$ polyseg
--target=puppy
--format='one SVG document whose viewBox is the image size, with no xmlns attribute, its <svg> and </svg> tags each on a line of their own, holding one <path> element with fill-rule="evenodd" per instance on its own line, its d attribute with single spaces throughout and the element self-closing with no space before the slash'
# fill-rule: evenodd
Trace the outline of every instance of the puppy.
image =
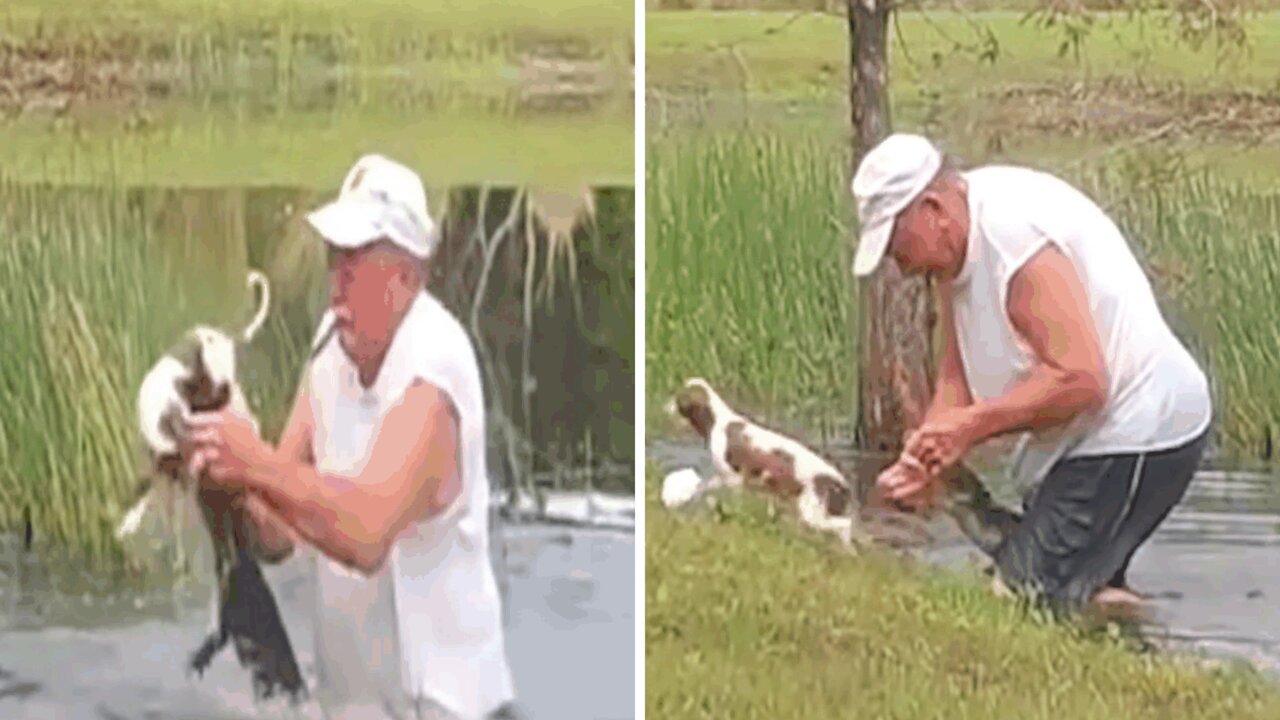
<svg viewBox="0 0 1280 720">
<path fill-rule="evenodd" d="M 181 463 L 178 451 L 178 438 L 185 420 L 189 419 L 191 413 L 221 407 L 228 402 L 240 413 L 250 418 L 256 431 L 259 427 L 237 380 L 237 343 L 227 332 L 205 325 L 198 325 L 152 367 L 141 384 L 137 399 L 137 408 L 139 425 L 153 471 L 160 477 L 176 479 Z M 144 516 L 154 506 L 157 488 L 151 483 L 143 483 L 142 496 L 126 514 L 117 527 L 116 536 L 122 540 L 136 533 Z M 240 334 L 240 342 L 246 345 L 252 341 L 265 322 L 270 300 L 269 285 L 261 272 L 250 270 L 247 285 L 261 289 L 262 297 L 257 313 Z"/>
<path fill-rule="evenodd" d="M 206 325 L 196 326 L 173 351 L 160 359 L 142 382 L 138 397 L 138 412 L 141 434 L 147 446 L 151 472 L 140 499 L 116 529 L 121 540 L 136 532 L 142 516 L 157 502 L 153 499 L 161 487 L 198 506 L 213 544 L 217 585 L 212 631 L 190 660 L 190 669 L 201 674 L 225 643 L 232 640 L 241 665 L 251 670 L 256 697 L 266 699 L 282 687 L 296 700 L 305 695 L 305 686 L 273 596 L 258 564 L 258 558 L 272 563 L 281 561 L 288 551 L 270 552 L 256 536 L 255 526 L 238 502 L 240 494 L 209 488 L 187 473 L 179 447 L 192 413 L 215 411 L 230 407 L 253 419 L 236 374 L 238 344 L 250 343 L 264 323 L 269 303 L 269 287 L 262 273 L 250 271 L 248 285 L 260 287 L 263 297 L 256 315 L 235 340 L 230 334 Z"/>
<path fill-rule="evenodd" d="M 865 546 L 869 540 L 860 523 L 860 509 L 857 495 L 846 479 L 832 464 L 796 440 L 764 427 L 735 411 L 701 378 L 688 379 L 668 407 L 668 411 L 683 417 L 706 444 L 712 455 L 715 473 L 697 492 L 703 492 L 714 487 L 738 487 L 763 492 L 793 504 L 802 522 L 815 529 L 835 533 L 846 546 Z"/>
</svg>

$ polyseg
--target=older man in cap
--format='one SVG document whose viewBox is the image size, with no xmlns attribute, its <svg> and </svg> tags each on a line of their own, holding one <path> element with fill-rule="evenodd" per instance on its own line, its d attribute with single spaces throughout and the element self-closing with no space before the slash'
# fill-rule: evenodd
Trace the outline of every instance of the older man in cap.
<svg viewBox="0 0 1280 720">
<path fill-rule="evenodd" d="M 906 440 L 902 458 L 878 478 L 883 494 L 912 506 L 929 496 L 936 478 L 982 441 L 1011 433 L 1024 433 L 1027 441 L 1015 472 L 1036 490 L 1027 497 L 1021 520 L 994 555 L 997 580 L 1007 588 L 1029 592 L 1059 609 L 1129 612 L 1142 600 L 1127 588 L 1125 573 L 1135 552 L 1182 497 L 1201 459 L 1213 412 L 1206 376 L 1163 318 L 1150 283 L 1117 226 L 1083 192 L 1048 174 L 1024 167 L 988 166 L 959 172 L 926 138 L 900 133 L 887 138 L 864 157 L 852 183 L 862 227 L 853 269 L 862 278 L 891 261 L 906 275 L 930 275 L 936 284 L 944 338 L 936 389 L 924 421 Z"/>
<path fill-rule="evenodd" d="M 330 307 L 320 321 L 312 356 L 278 448 L 261 441 L 245 418 L 226 413 L 196 419 L 188 452 L 193 470 L 207 469 L 211 483 L 248 490 L 246 504 L 265 534 L 286 545 L 298 538 L 317 549 L 316 629 L 317 697 L 327 718 L 484 718 L 506 709 L 514 694 L 505 653 L 498 589 L 488 553 L 485 406 L 475 353 L 464 329 L 426 288 L 426 264 L 440 240 L 439 230 L 429 214 L 423 184 L 413 171 L 383 156 L 362 157 L 346 176 L 338 198 L 307 217 L 329 247 Z"/>
</svg>

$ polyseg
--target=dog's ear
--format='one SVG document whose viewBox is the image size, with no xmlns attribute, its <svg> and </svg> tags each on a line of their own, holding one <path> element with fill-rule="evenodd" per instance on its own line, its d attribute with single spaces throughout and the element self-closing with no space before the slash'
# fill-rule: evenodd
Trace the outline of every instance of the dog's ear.
<svg viewBox="0 0 1280 720">
<path fill-rule="evenodd" d="M 680 391 L 677 397 L 677 407 L 680 412 L 704 439 L 708 439 L 716 420 L 714 411 L 711 406 L 710 399 L 705 390 L 699 387 L 686 387 Z"/>
</svg>

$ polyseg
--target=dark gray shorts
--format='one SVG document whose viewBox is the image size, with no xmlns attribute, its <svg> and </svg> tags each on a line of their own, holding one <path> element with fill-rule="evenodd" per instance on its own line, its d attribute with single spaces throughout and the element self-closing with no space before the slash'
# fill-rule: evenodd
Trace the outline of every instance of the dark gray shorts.
<svg viewBox="0 0 1280 720">
<path fill-rule="evenodd" d="M 1126 570 L 1134 554 L 1183 497 L 1203 454 L 1208 431 L 1180 447 L 1153 453 L 1077 457 L 1057 462 L 1027 501 L 1022 518 L 994 554 L 997 576 L 1012 589 L 1027 592 L 1062 610 L 1080 611 L 1103 586 L 1124 587 Z"/>
</svg>

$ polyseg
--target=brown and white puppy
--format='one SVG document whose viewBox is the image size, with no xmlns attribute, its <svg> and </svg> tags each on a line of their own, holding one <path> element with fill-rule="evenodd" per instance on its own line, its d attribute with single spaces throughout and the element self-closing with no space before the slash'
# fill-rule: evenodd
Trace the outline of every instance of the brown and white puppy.
<svg viewBox="0 0 1280 720">
<path fill-rule="evenodd" d="M 272 551 L 262 543 L 235 493 L 207 487 L 196 477 L 189 476 L 179 446 L 185 431 L 185 421 L 193 414 L 233 407 L 256 423 L 236 375 L 238 343 L 229 333 L 202 324 L 190 331 L 179 345 L 155 364 L 142 383 L 138 397 L 139 428 L 147 447 L 151 471 L 142 497 L 121 522 L 116 535 L 123 540 L 137 531 L 143 514 L 161 503 L 155 499 L 159 491 L 187 506 L 195 505 L 212 542 L 217 586 L 213 600 L 213 625 L 208 636 L 190 660 L 190 669 L 202 673 L 219 650 L 231 640 L 241 665 L 251 670 L 256 697 L 266 699 L 282 688 L 296 700 L 307 693 L 273 595 L 257 561 L 280 562 L 289 550 Z M 256 316 L 240 334 L 240 343 L 248 344 L 264 323 L 270 299 L 266 279 L 258 271 L 251 271 L 248 284 L 262 287 L 262 299 Z M 173 501 L 166 508 L 173 513 Z"/>
<path fill-rule="evenodd" d="M 860 508 L 855 490 L 834 466 L 818 454 L 795 439 L 765 427 L 734 410 L 702 378 L 690 378 L 677 393 L 667 410 L 684 418 L 706 444 L 713 458 L 715 474 L 699 488 L 698 493 L 718 487 L 740 487 L 769 494 L 794 505 L 801 521 L 814 529 L 836 533 L 846 545 L 864 545 L 869 541 L 860 524 Z"/>
</svg>

